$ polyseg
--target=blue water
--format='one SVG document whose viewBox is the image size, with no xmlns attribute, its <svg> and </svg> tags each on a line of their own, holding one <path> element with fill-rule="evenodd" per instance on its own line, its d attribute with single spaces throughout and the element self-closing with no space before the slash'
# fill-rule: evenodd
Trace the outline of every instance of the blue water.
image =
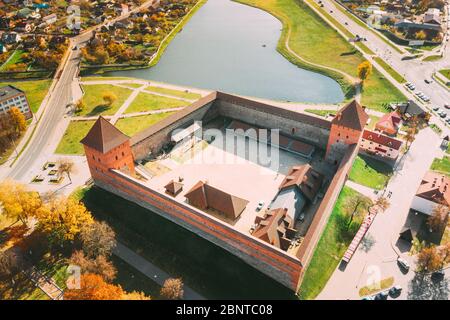
<svg viewBox="0 0 450 320">
<path fill-rule="evenodd" d="M 231 93 L 283 101 L 297 101 L 315 103 L 336 103 L 344 100 L 344 95 L 337 82 L 326 76 L 299 68 L 291 63 L 278 53 L 276 49 L 282 26 L 279 20 L 264 11 L 227 0 L 209 0 L 191 19 L 169 45 L 156 66 L 148 69 L 113 72 L 107 74 L 111 76 L 126 76 L 215 90 L 219 90 Z"/>
</svg>

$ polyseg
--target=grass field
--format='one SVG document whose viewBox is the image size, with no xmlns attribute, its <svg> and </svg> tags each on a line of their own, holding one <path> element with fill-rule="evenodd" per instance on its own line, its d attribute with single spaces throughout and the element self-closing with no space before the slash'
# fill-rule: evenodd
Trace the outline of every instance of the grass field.
<svg viewBox="0 0 450 320">
<path fill-rule="evenodd" d="M 125 112 L 126 113 L 142 112 L 155 110 L 164 109 L 176 108 L 185 106 L 189 104 L 188 102 L 151 94 L 140 92 L 137 96 L 127 109 Z"/>
<path fill-rule="evenodd" d="M 6 82 L 0 81 L 0 87 L 7 85 L 12 85 L 24 91 L 26 95 L 33 113 L 37 112 L 43 100 L 44 99 L 51 84 L 52 80 L 38 80 L 22 81 L 14 82 L 16 81 Z"/>
<path fill-rule="evenodd" d="M 338 265 L 347 248 L 357 231 L 364 217 L 357 214 L 349 227 L 348 224 L 349 218 L 351 214 L 345 207 L 346 198 L 358 196 L 358 192 L 348 187 L 344 186 L 338 198 L 334 208 L 319 242 L 309 265 L 306 270 L 303 281 L 301 285 L 299 294 L 301 299 L 308 300 L 314 299 L 322 290 Z M 370 203 L 370 199 L 366 198 L 366 206 Z"/>
<path fill-rule="evenodd" d="M 437 61 L 442 59 L 442 56 L 438 55 L 431 55 L 426 57 L 421 61 L 430 62 Z"/>
<path fill-rule="evenodd" d="M 0 71 L 7 71 L 8 66 L 19 63 L 23 63 L 22 56 L 24 52 L 23 50 L 18 49 L 14 51 L 14 52 L 5 63 L 0 66 Z"/>
<path fill-rule="evenodd" d="M 431 170 L 437 171 L 445 174 L 450 176 L 450 157 L 446 156 L 445 155 L 442 159 L 436 158 L 434 159 L 432 164 L 431 166 Z"/>
<path fill-rule="evenodd" d="M 143 130 L 152 125 L 173 114 L 173 112 L 166 112 L 162 113 L 140 116 L 132 117 L 119 119 L 117 123 L 116 122 L 116 127 L 127 135 L 131 136 Z"/>
<path fill-rule="evenodd" d="M 136 83 L 123 83 L 122 85 L 132 88 L 139 88 L 143 86 L 142 84 Z"/>
<path fill-rule="evenodd" d="M 79 141 L 84 138 L 93 125 L 95 121 L 71 121 L 62 138 L 55 151 L 55 153 L 60 154 L 76 154 L 80 155 L 84 154 L 84 150 L 82 145 Z"/>
<path fill-rule="evenodd" d="M 94 85 L 83 85 L 83 89 L 85 93 L 83 97 L 86 107 L 79 115 L 93 116 L 102 114 L 103 115 L 111 115 L 115 114 L 120 107 L 122 105 L 132 92 L 132 90 L 121 87 L 111 85 L 107 84 L 96 84 Z M 103 100 L 102 95 L 107 92 L 112 92 L 117 96 L 117 100 L 113 102 L 111 106 L 106 106 Z"/>
<path fill-rule="evenodd" d="M 294 294 L 289 290 L 248 265 L 238 258 L 208 241 L 152 212 L 98 188 L 84 189 L 82 200 L 96 219 L 107 221 L 124 244 L 171 275 L 176 277 L 180 276 L 186 284 L 209 299 L 250 299 L 295 299 Z"/>
<path fill-rule="evenodd" d="M 166 88 L 159 87 L 155 86 L 150 86 L 146 88 L 147 91 L 151 91 L 157 93 L 165 94 L 178 97 L 181 98 L 187 99 L 194 100 L 201 98 L 201 95 L 196 93 L 188 92 L 177 90 Z"/>
<path fill-rule="evenodd" d="M 389 65 L 381 58 L 379 57 L 375 57 L 374 59 L 377 63 L 381 65 L 383 69 L 387 71 L 397 82 L 401 83 L 405 83 L 406 81 L 402 75 L 401 75 Z"/>
<path fill-rule="evenodd" d="M 375 293 L 389 288 L 393 286 L 394 282 L 394 277 L 390 277 L 385 279 L 384 279 L 379 282 L 363 287 L 359 290 L 359 294 L 361 297 L 371 295 Z"/>
<path fill-rule="evenodd" d="M 389 179 L 390 175 L 392 171 L 391 167 L 384 163 L 364 156 L 358 156 L 356 159 L 350 172 L 349 179 L 352 181 L 365 186 L 376 189 L 382 189 L 385 185 Z"/>
<path fill-rule="evenodd" d="M 337 111 L 329 110 L 325 110 L 309 109 L 305 109 L 305 112 L 311 113 L 320 116 L 325 117 L 330 114 L 335 114 L 336 112 Z"/>
<path fill-rule="evenodd" d="M 357 77 L 357 66 L 364 61 L 362 54 L 358 51 L 334 29 L 333 29 L 303 2 L 295 0 L 235 0 L 239 2 L 257 7 L 267 11 L 283 22 L 283 31 L 277 49 L 290 61 L 306 68 L 305 64 L 294 57 L 285 49 L 285 42 L 290 29 L 289 47 L 307 61 L 340 70 L 353 77 Z M 366 88 L 362 93 L 362 102 L 368 107 L 375 110 L 386 111 L 381 105 L 394 101 L 403 101 L 407 99 L 397 89 L 378 72 L 375 69 L 373 74 L 366 82 Z M 313 67 L 311 69 L 329 75 L 337 80 L 342 84 L 343 80 L 339 75 L 328 70 L 319 70 Z"/>
</svg>

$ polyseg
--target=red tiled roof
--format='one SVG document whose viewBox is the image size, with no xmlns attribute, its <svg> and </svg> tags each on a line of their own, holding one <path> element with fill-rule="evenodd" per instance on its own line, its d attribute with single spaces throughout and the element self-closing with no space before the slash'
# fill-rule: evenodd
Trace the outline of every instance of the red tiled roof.
<svg viewBox="0 0 450 320">
<path fill-rule="evenodd" d="M 448 206 L 450 206 L 450 178 L 445 175 L 432 171 L 428 171 L 423 178 L 421 184 L 418 189 L 416 196 L 423 198 L 430 201 Z"/>
<path fill-rule="evenodd" d="M 338 112 L 334 118 L 331 123 L 336 125 L 345 127 L 356 130 L 361 131 L 363 130 L 368 120 L 368 116 L 361 105 L 355 100 L 353 100 L 341 109 Z"/>
<path fill-rule="evenodd" d="M 234 220 L 239 217 L 239 216 L 245 208 L 248 203 L 248 201 L 213 187 L 202 181 L 198 181 L 185 195 L 190 204 L 203 210 L 209 209 L 213 209 L 223 214 L 228 218 Z"/>
<path fill-rule="evenodd" d="M 309 163 L 301 166 L 295 166 L 291 168 L 288 174 L 279 186 L 279 191 L 293 186 L 297 186 L 307 198 L 311 201 L 313 201 L 322 184 L 323 180 L 323 175 L 314 170 Z"/>
<path fill-rule="evenodd" d="M 172 180 L 164 187 L 166 191 L 166 192 L 172 195 L 177 195 L 183 188 L 183 184 L 179 182 L 176 182 Z"/>
<path fill-rule="evenodd" d="M 87 134 L 80 142 L 85 145 L 102 153 L 106 153 L 112 149 L 122 144 L 130 139 L 128 136 L 123 133 L 107 120 L 100 116 Z"/>
<path fill-rule="evenodd" d="M 286 238 L 286 233 L 287 229 L 292 225 L 292 221 L 287 214 L 287 209 L 274 209 L 268 212 L 265 216 L 263 220 L 261 220 L 258 226 L 253 233 L 253 236 L 275 246 L 284 250 L 288 249 L 290 242 L 290 240 Z"/>
<path fill-rule="evenodd" d="M 393 131 L 397 131 L 399 127 L 401 119 L 401 118 L 397 111 L 393 111 L 393 112 L 383 115 L 380 119 L 376 124 L 376 127 L 380 127 L 389 130 Z"/>
<path fill-rule="evenodd" d="M 389 137 L 380 133 L 375 132 L 368 130 L 364 130 L 362 137 L 363 139 L 367 140 L 372 141 L 381 145 L 397 150 L 399 150 L 402 144 L 402 141 L 394 138 Z"/>
</svg>

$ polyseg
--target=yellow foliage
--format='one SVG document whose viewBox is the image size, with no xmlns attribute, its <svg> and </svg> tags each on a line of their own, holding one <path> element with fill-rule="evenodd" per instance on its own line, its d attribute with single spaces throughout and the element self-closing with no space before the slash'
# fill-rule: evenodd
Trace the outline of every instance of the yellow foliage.
<svg viewBox="0 0 450 320">
<path fill-rule="evenodd" d="M 50 233 L 57 232 L 60 237 L 64 240 L 74 240 L 75 236 L 79 234 L 82 229 L 92 224 L 93 223 L 93 219 L 90 213 L 84 205 L 69 197 L 70 198 L 64 198 L 56 199 L 47 204 L 43 205 L 38 211 L 37 216 L 39 224 L 44 231 Z"/>
<path fill-rule="evenodd" d="M 28 218 L 36 215 L 37 212 L 42 205 L 40 197 L 38 193 L 29 191 L 24 185 L 11 181 L 5 181 L 0 184 L 0 202 L 3 208 L 2 211 L 8 218 L 20 220 L 25 223 Z"/>
</svg>

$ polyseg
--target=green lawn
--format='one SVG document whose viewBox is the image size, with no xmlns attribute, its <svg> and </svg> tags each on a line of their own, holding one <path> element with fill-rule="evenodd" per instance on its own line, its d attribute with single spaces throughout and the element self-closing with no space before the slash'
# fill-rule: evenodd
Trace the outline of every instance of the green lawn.
<svg viewBox="0 0 450 320">
<path fill-rule="evenodd" d="M 18 49 L 16 50 L 15 50 L 11 57 L 5 63 L 0 66 L 0 71 L 8 71 L 7 68 L 9 66 L 14 64 L 21 63 L 23 62 L 22 57 L 22 56 L 24 52 L 23 50 Z"/>
<path fill-rule="evenodd" d="M 284 44 L 290 28 L 291 31 L 289 42 L 290 48 L 303 58 L 310 62 L 338 69 L 353 77 L 357 77 L 357 66 L 365 60 L 360 52 L 355 49 L 350 43 L 324 21 L 303 2 L 296 0 L 236 0 L 236 1 L 263 9 L 280 19 L 284 25 L 282 34 L 277 49 L 290 61 L 302 67 L 327 74 L 334 78 L 348 89 L 348 82 L 336 73 L 307 65 L 291 55 L 286 49 Z M 402 101 L 407 100 L 390 82 L 383 78 L 379 72 L 374 69 L 373 75 L 366 82 L 366 89 L 362 94 L 362 101 L 368 108 L 384 111 L 383 104 L 395 101 Z M 345 95 L 349 98 L 351 91 L 347 91 Z"/>
<path fill-rule="evenodd" d="M 440 70 L 439 73 L 440 73 L 448 79 L 449 79 L 450 82 L 450 69 L 442 69 L 444 70 Z"/>
<path fill-rule="evenodd" d="M 159 87 L 155 86 L 150 86 L 146 88 L 146 90 L 151 91 L 157 93 L 165 94 L 177 97 L 186 99 L 195 100 L 201 98 L 201 95 L 197 93 L 183 91 L 166 88 Z"/>
<path fill-rule="evenodd" d="M 336 112 L 337 111 L 329 110 L 325 110 L 309 109 L 305 109 L 305 112 L 311 113 L 320 116 L 325 117 L 330 114 L 335 114 Z"/>
<path fill-rule="evenodd" d="M 369 79 L 365 81 L 362 93 L 362 97 L 361 101 L 363 105 L 368 107 L 374 110 L 383 112 L 387 112 L 387 109 L 383 105 L 387 104 L 391 102 L 403 102 L 408 99 L 384 77 L 379 71 L 374 68 L 372 74 Z"/>
<path fill-rule="evenodd" d="M 423 59 L 423 61 L 430 62 L 434 61 L 438 61 L 438 60 L 442 59 L 442 56 L 438 55 L 431 55 Z"/>
<path fill-rule="evenodd" d="M 354 197 L 358 195 L 358 192 L 348 187 L 344 186 L 338 198 L 334 208 L 308 267 L 307 268 L 301 285 L 299 294 L 301 299 L 308 300 L 314 299 L 322 290 L 341 260 L 346 250 L 357 231 L 363 219 L 361 215 L 356 215 L 349 227 L 348 223 L 351 213 L 345 206 L 345 199 L 349 197 Z M 370 202 L 367 197 L 366 208 Z"/>
<path fill-rule="evenodd" d="M 35 113 L 37 112 L 43 100 L 44 99 L 51 84 L 52 80 L 48 79 L 49 80 L 37 80 L 23 81 L 13 82 L 15 81 L 7 82 L 0 82 L 0 87 L 8 85 L 12 85 L 24 91 L 30 104 L 31 110 Z"/>
<path fill-rule="evenodd" d="M 431 170 L 437 171 L 445 174 L 450 176 L 450 157 L 446 156 L 445 155 L 442 159 L 436 158 L 434 159 L 432 164 L 431 166 Z"/>
<path fill-rule="evenodd" d="M 376 189 L 382 189 L 385 185 L 389 179 L 392 170 L 390 166 L 380 161 L 372 159 L 366 156 L 358 156 L 356 159 L 350 172 L 349 179 L 352 181 L 365 186 Z"/>
<path fill-rule="evenodd" d="M 403 77 L 402 75 L 401 75 L 389 65 L 381 58 L 379 57 L 375 57 L 374 59 L 377 63 L 381 65 L 383 69 L 389 73 L 394 79 L 400 83 L 405 83 L 406 81 Z"/>
<path fill-rule="evenodd" d="M 188 105 L 188 103 L 184 101 L 174 99 L 142 92 L 137 95 L 137 96 L 133 102 L 129 106 L 125 113 L 129 113 L 150 111 L 154 110 L 176 108 Z"/>
<path fill-rule="evenodd" d="M 122 105 L 132 92 L 132 90 L 125 88 L 112 85 L 108 84 L 97 84 L 93 85 L 83 85 L 84 94 L 83 99 L 86 105 L 86 107 L 79 115 L 93 116 L 102 114 L 103 115 L 114 115 L 117 111 Z M 105 105 L 102 97 L 105 92 L 112 92 L 117 96 L 117 100 L 109 107 Z"/>
<path fill-rule="evenodd" d="M 127 135 L 131 136 L 141 131 L 158 122 L 174 113 L 175 112 L 166 112 L 162 113 L 140 116 L 132 117 L 119 119 L 117 123 L 116 122 L 116 127 Z"/>
<path fill-rule="evenodd" d="M 97 220 L 106 220 L 115 231 L 117 236 L 123 243 L 143 257 L 173 276 L 180 276 L 185 283 L 209 299 L 295 299 L 294 294 L 288 289 L 248 265 L 238 258 L 208 241 L 144 208 L 116 196 L 99 188 L 94 187 L 83 191 L 84 196 L 82 200 Z"/>
<path fill-rule="evenodd" d="M 81 77 L 81 81 L 105 81 L 122 80 L 126 80 L 131 79 L 133 78 L 125 77 L 111 77 L 93 76 L 88 76 L 86 77 Z"/>
<path fill-rule="evenodd" d="M 84 138 L 93 125 L 95 121 L 93 120 L 91 121 L 71 121 L 55 151 L 55 153 L 60 154 L 76 154 L 80 155 L 84 154 L 84 150 L 82 145 L 79 141 Z"/>
<path fill-rule="evenodd" d="M 123 83 L 122 85 L 132 88 L 139 88 L 143 86 L 142 84 L 136 83 Z"/>
</svg>

